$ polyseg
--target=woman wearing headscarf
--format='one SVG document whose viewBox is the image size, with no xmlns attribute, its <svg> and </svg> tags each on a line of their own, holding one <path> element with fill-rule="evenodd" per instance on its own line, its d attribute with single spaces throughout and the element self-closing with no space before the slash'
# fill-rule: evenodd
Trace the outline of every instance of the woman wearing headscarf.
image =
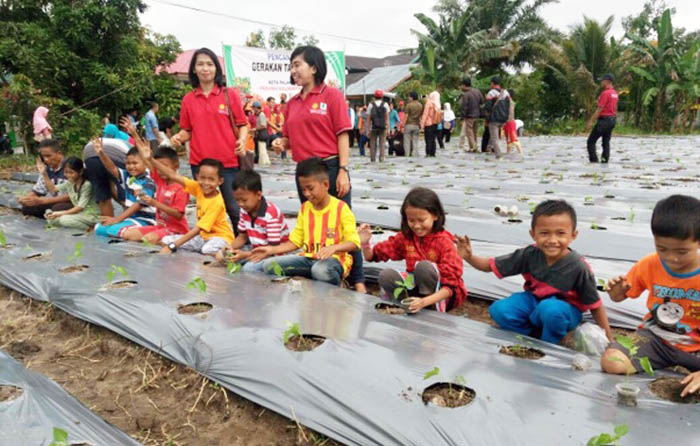
<svg viewBox="0 0 700 446">
<path fill-rule="evenodd" d="M 424 131 L 424 135 L 426 146 L 426 157 L 436 157 L 437 141 L 437 128 L 441 121 L 441 114 L 440 95 L 437 91 L 433 91 L 429 95 L 425 105 L 421 119 L 420 126 Z"/>
<path fill-rule="evenodd" d="M 454 127 L 456 118 L 455 114 L 451 107 L 450 103 L 444 102 L 444 110 L 442 122 L 442 127 L 443 139 L 446 144 L 450 142 L 451 133 Z"/>
<path fill-rule="evenodd" d="M 43 106 L 39 106 L 35 111 L 33 117 L 33 129 L 34 137 L 35 141 L 40 142 L 46 139 L 50 139 L 52 136 L 52 128 L 46 119 L 49 112 L 49 109 Z"/>
<path fill-rule="evenodd" d="M 349 160 L 350 152 L 348 132 L 352 129 L 346 102 L 341 91 L 325 83 L 327 67 L 324 53 L 319 48 L 312 46 L 303 46 L 295 48 L 290 57 L 290 71 L 292 83 L 301 87 L 301 91 L 289 100 L 283 128 L 283 137 L 274 140 L 272 146 L 276 151 L 291 150 L 293 161 L 300 162 L 312 157 L 322 158 L 329 169 L 330 194 L 344 201 L 351 207 L 351 190 L 349 172 Z M 348 282 L 361 292 L 365 291 L 361 251 L 352 251 L 353 265 L 348 277 Z M 297 176 L 296 180 L 299 199 L 305 201 Z"/>
<path fill-rule="evenodd" d="M 170 139 L 175 148 L 188 141 L 190 142 L 189 160 L 193 177 L 196 178 L 199 168 L 199 163 L 206 158 L 216 159 L 223 164 L 223 183 L 220 188 L 233 229 L 237 229 L 239 218 L 239 208 L 234 199 L 232 186 L 239 167 L 238 156 L 246 157 L 245 145 L 248 131 L 246 115 L 243 110 L 242 101 L 238 89 L 225 87 L 222 68 L 217 56 L 209 48 L 201 48 L 193 53 L 188 72 L 189 78 L 193 90 L 185 95 L 181 103 L 180 126 L 181 130 Z M 238 129 L 234 132 L 233 124 Z"/>
</svg>

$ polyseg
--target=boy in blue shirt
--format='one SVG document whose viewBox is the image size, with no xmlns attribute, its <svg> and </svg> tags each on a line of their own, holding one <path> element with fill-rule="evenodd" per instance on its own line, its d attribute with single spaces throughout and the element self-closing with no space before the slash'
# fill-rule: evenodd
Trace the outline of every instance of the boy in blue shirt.
<svg viewBox="0 0 700 446">
<path fill-rule="evenodd" d="M 114 177 L 125 192 L 124 211 L 119 215 L 115 217 L 102 216 L 100 222 L 95 228 L 95 234 L 97 235 L 121 238 L 126 228 L 134 226 L 149 226 L 155 224 L 155 207 L 147 206 L 138 201 L 138 197 L 142 194 L 155 197 L 156 186 L 154 181 L 150 176 L 143 161 L 136 147 L 131 148 L 127 153 L 125 163 L 126 169 L 118 168 L 114 163 L 104 152 L 100 138 L 93 141 L 94 149 L 106 170 Z"/>
</svg>

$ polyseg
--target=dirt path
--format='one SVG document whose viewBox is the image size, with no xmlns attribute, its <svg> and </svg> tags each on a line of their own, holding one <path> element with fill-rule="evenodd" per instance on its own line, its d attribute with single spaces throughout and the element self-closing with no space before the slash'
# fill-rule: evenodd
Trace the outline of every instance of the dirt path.
<svg viewBox="0 0 700 446">
<path fill-rule="evenodd" d="M 210 446 L 331 446 L 339 444 L 284 417 L 263 408 L 222 388 L 188 368 L 165 359 L 107 330 L 79 320 L 48 304 L 36 302 L 0 285 L 0 348 L 6 351 L 30 369 L 43 374 L 54 380 L 97 414 L 147 446 L 205 445 Z"/>
</svg>

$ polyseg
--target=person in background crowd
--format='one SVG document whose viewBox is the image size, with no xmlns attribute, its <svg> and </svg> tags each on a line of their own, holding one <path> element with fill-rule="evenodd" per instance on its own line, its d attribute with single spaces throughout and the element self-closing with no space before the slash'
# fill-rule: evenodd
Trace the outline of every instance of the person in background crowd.
<svg viewBox="0 0 700 446">
<path fill-rule="evenodd" d="M 286 118 L 287 104 L 287 94 L 285 93 L 281 93 L 280 96 L 280 108 L 282 113 Z"/>
<path fill-rule="evenodd" d="M 494 76 L 491 80 L 490 89 L 486 96 L 486 106 L 489 114 L 488 123 L 489 134 L 488 145 L 489 149 L 494 152 L 497 158 L 501 158 L 502 154 L 499 142 L 501 130 L 507 120 L 507 116 L 500 122 L 494 120 L 493 112 L 496 107 L 496 104 L 501 101 L 510 101 L 510 100 L 507 90 L 502 89 L 500 83 L 500 79 L 498 76 Z"/>
<path fill-rule="evenodd" d="M 450 143 L 451 134 L 455 124 L 456 118 L 454 111 L 452 109 L 450 104 L 446 102 L 444 105 L 444 110 L 442 122 L 442 134 L 444 143 Z"/>
<path fill-rule="evenodd" d="M 408 150 L 409 156 L 413 156 L 414 152 L 418 156 L 418 142 L 420 127 L 421 117 L 423 113 L 423 105 L 418 100 L 418 94 L 413 90 L 410 94 L 410 100 L 406 107 L 406 116 L 404 134 L 404 150 Z"/>
<path fill-rule="evenodd" d="M 51 139 L 52 135 L 52 128 L 46 119 L 49 112 L 49 109 L 43 106 L 39 106 L 35 111 L 33 117 L 33 125 L 34 141 L 40 142 L 47 139 Z"/>
<path fill-rule="evenodd" d="M 364 157 L 365 155 L 365 147 L 369 139 L 369 132 L 370 126 L 368 121 L 369 117 L 366 106 L 362 106 L 359 113 L 359 132 L 360 134 L 358 144 L 360 155 Z"/>
<path fill-rule="evenodd" d="M 478 152 L 477 139 L 479 123 L 478 122 L 481 112 L 481 108 L 484 101 L 483 95 L 479 89 L 471 86 L 471 79 L 468 77 L 463 77 L 461 88 L 463 92 L 460 105 L 460 111 L 462 119 L 462 128 L 460 134 L 459 149 L 466 150 L 465 139 L 468 141 L 469 148 L 468 152 Z"/>
<path fill-rule="evenodd" d="M 351 148 L 354 146 L 355 139 L 356 121 L 356 111 L 351 105 L 349 100 L 345 100 L 348 107 L 348 111 L 352 128 L 349 133 L 349 144 Z"/>
<path fill-rule="evenodd" d="M 157 115 L 159 108 L 158 102 L 152 102 L 150 110 L 146 113 L 145 118 L 145 136 L 150 146 L 152 151 L 156 150 L 160 144 L 162 140 L 161 139 Z"/>
<path fill-rule="evenodd" d="M 424 131 L 424 135 L 426 146 L 426 157 L 435 157 L 437 148 L 437 127 L 441 120 L 441 115 L 440 94 L 436 90 L 430 93 L 422 114 L 421 121 L 421 127 Z"/>
<path fill-rule="evenodd" d="M 358 142 L 357 143 L 359 148 L 360 138 L 360 113 L 361 107 L 357 105 L 356 104 L 353 108 L 354 110 L 354 114 L 355 118 L 354 119 L 353 128 L 354 140 Z M 351 142 L 353 138 L 351 136 Z"/>
<path fill-rule="evenodd" d="M 518 138 L 517 124 L 516 123 L 514 114 L 515 110 L 514 91 L 509 89 L 508 92 L 510 96 L 511 100 L 510 105 L 509 116 L 508 120 L 504 126 L 504 131 L 506 138 L 507 148 L 506 152 L 509 153 L 513 148 L 517 149 L 520 154 L 522 154 L 523 150 Z"/>
<path fill-rule="evenodd" d="M 328 168 L 329 193 L 351 205 L 351 189 L 349 171 L 349 161 L 350 155 L 348 131 L 352 128 L 345 100 L 341 91 L 324 83 L 327 67 L 323 51 L 313 46 L 300 46 L 293 51 L 290 58 L 290 79 L 292 83 L 301 87 L 301 91 L 289 100 L 284 130 L 284 137 L 275 140 L 273 147 L 277 150 L 291 150 L 294 160 L 298 163 L 313 157 L 320 157 Z M 350 285 L 360 292 L 366 292 L 361 252 L 355 251 L 352 255 L 352 269 L 347 279 Z M 308 199 L 300 187 L 299 172 L 295 176 L 299 198 L 302 203 Z M 324 108 L 314 108 L 314 104 L 325 104 Z"/>
<path fill-rule="evenodd" d="M 172 118 L 167 117 L 163 118 L 159 121 L 159 130 L 160 142 L 159 146 L 172 147 L 172 144 L 170 140 L 172 136 L 172 127 L 174 126 L 174 122 Z"/>
<path fill-rule="evenodd" d="M 596 144 L 598 139 L 602 137 L 602 144 L 603 148 L 601 158 L 601 163 L 608 163 L 610 155 L 610 141 L 613 130 L 616 124 L 616 118 L 618 98 L 618 94 L 613 86 L 614 78 L 611 74 L 605 74 L 601 79 L 601 84 L 604 90 L 599 97 L 596 110 L 587 124 L 586 129 L 590 134 L 587 141 L 587 146 L 590 162 L 597 163 L 598 159 L 596 151 Z M 591 130 L 592 125 L 594 130 Z"/>
<path fill-rule="evenodd" d="M 190 83 L 193 89 L 183 98 L 180 110 L 180 131 L 170 139 L 176 148 L 188 141 L 190 142 L 189 160 L 193 177 L 196 179 L 200 161 L 206 158 L 212 158 L 221 162 L 223 166 L 221 173 L 223 180 L 220 189 L 230 220 L 236 229 L 240 211 L 233 195 L 232 184 L 239 167 L 238 156 L 246 156 L 245 142 L 248 130 L 239 92 L 234 88 L 226 88 L 223 79 L 223 72 L 218 59 L 214 52 L 207 48 L 202 48 L 194 52 L 188 71 Z M 230 116 L 233 116 L 233 125 Z M 235 132 L 232 125 L 236 126 Z"/>
<path fill-rule="evenodd" d="M 40 156 L 36 161 L 37 170 L 40 174 L 35 184 L 29 193 L 17 200 L 21 206 L 21 212 L 25 215 L 29 215 L 44 219 L 47 210 L 58 211 L 66 210 L 71 208 L 70 196 L 60 192 L 56 187 L 67 181 L 64 174 L 65 160 L 58 141 L 54 139 L 45 139 L 39 143 Z"/>
<path fill-rule="evenodd" d="M 257 100 L 253 104 L 253 109 L 256 116 L 255 138 L 258 157 L 258 163 L 262 166 L 266 166 L 270 165 L 270 160 L 266 150 L 269 138 L 268 128 L 269 127 L 266 115 L 262 111 L 262 105 Z"/>
<path fill-rule="evenodd" d="M 387 132 L 389 128 L 390 116 L 390 107 L 383 99 L 384 94 L 382 90 L 376 90 L 374 94 L 374 101 L 369 104 L 368 109 L 368 113 L 369 117 L 368 122 L 370 126 L 369 135 L 370 141 L 370 161 L 373 162 L 378 158 L 379 162 L 383 162 L 384 160 Z"/>
<path fill-rule="evenodd" d="M 405 154 L 402 141 L 403 139 L 403 134 L 401 131 L 401 118 L 398 111 L 394 107 L 394 102 L 389 103 L 391 109 L 390 118 L 390 128 L 388 137 L 389 151 L 389 155 L 404 156 Z M 398 148 L 397 146 L 398 141 Z"/>
<path fill-rule="evenodd" d="M 273 109 L 271 114 L 272 122 L 270 126 L 274 132 L 269 134 L 267 148 L 270 148 L 273 141 L 278 138 L 282 138 L 282 131 L 285 119 L 284 115 L 281 110 L 281 104 L 276 104 Z M 281 159 L 286 159 L 286 151 L 281 152 Z"/>
</svg>

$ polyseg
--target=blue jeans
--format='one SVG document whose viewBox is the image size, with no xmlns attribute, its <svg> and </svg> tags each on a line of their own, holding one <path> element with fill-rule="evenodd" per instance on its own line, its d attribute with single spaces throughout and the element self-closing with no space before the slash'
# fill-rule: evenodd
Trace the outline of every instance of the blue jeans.
<svg viewBox="0 0 700 446">
<path fill-rule="evenodd" d="M 366 134 L 361 134 L 359 138 L 358 145 L 360 156 L 365 156 L 365 145 L 369 142 L 369 138 Z"/>
<path fill-rule="evenodd" d="M 264 261 L 255 262 L 243 261 L 241 270 L 243 272 L 249 273 L 254 272 L 264 272 L 263 264 L 264 266 Z"/>
<path fill-rule="evenodd" d="M 233 194 L 233 183 L 240 168 L 223 168 L 223 176 L 224 182 L 219 188 L 225 203 L 227 213 L 230 219 L 234 233 L 238 236 L 238 224 L 240 211 Z M 192 175 L 195 180 L 200 166 L 190 165 L 191 169 Z"/>
<path fill-rule="evenodd" d="M 538 300 L 532 293 L 526 291 L 513 294 L 509 297 L 493 303 L 489 308 L 489 312 L 492 318 L 500 327 L 525 335 L 530 335 L 535 328 L 542 329 L 541 340 L 552 343 L 559 343 L 566 335 L 570 331 L 580 324 L 582 317 L 582 312 L 566 301 L 553 297 Z"/>
<path fill-rule="evenodd" d="M 263 270 L 269 274 L 273 274 L 273 266 L 275 262 L 281 266 L 286 276 L 300 276 L 310 278 L 314 280 L 325 282 L 335 285 L 340 285 L 343 273 L 343 268 L 340 262 L 334 258 L 323 260 L 319 260 L 297 255 L 287 255 L 285 256 L 269 258 L 263 261 Z"/>
<path fill-rule="evenodd" d="M 350 285 L 354 285 L 357 283 L 364 283 L 365 281 L 363 266 L 363 258 L 361 250 L 355 250 L 350 253 L 353 259 L 353 263 L 351 269 L 347 278 Z M 336 182 L 339 171 L 339 160 L 337 158 L 326 161 L 326 164 L 329 169 L 329 194 L 337 198 L 337 193 Z M 300 186 L 298 175 L 295 179 L 299 198 L 302 204 L 306 201 Z M 340 199 L 347 203 L 350 208 L 352 208 L 351 197 L 352 187 L 345 196 Z"/>
</svg>

